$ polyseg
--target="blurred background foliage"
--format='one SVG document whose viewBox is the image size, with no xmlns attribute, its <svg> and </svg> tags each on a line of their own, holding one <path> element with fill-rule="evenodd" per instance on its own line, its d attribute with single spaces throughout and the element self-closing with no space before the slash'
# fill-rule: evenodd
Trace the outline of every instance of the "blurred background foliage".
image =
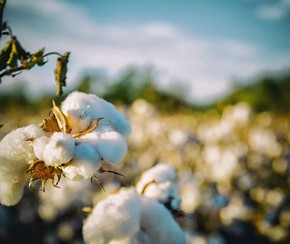
<svg viewBox="0 0 290 244">
<path fill-rule="evenodd" d="M 105 175 L 100 177 L 109 193 L 111 184 L 130 186 L 135 184 L 142 172 L 160 161 L 169 163 L 177 169 L 183 209 L 186 213 L 185 218 L 177 219 L 192 243 L 289 243 L 290 213 L 290 120 L 289 116 L 290 98 L 290 75 L 286 74 L 279 76 L 265 76 L 245 85 L 238 82 L 229 95 L 211 104 L 192 104 L 185 100 L 186 88 L 175 87 L 161 88 L 157 85 L 156 79 L 150 69 L 129 68 L 119 77 L 112 79 L 107 77 L 101 72 L 94 73 L 88 72 L 81 77 L 76 87 L 68 86 L 65 90 L 66 94 L 74 90 L 97 94 L 114 104 L 125 113 L 134 129 L 129 139 L 128 155 L 125 160 L 113 169 L 127 176 L 123 182 L 118 177 Z M 47 193 L 46 197 L 40 198 L 37 193 L 26 190 L 24 196 L 20 203 L 13 207 L 0 206 L 0 243 L 82 243 L 81 227 L 85 216 L 80 209 L 91 204 L 91 197 L 77 197 L 61 209 L 49 201 L 54 198 Z M 58 98 L 52 93 L 42 94 L 36 98 L 27 97 L 27 87 L 19 86 L 9 93 L 1 93 L 0 98 L 1 109 L 0 122 L 3 126 L 0 130 L 0 138 L 14 129 L 24 125 L 40 123 L 48 114 L 53 97 L 59 105 L 65 96 Z M 81 193 L 94 194 L 94 203 L 105 197 L 97 186 L 77 182 Z M 65 193 L 69 200 L 73 193 Z M 63 188 L 54 190 L 59 192 Z"/>
<path fill-rule="evenodd" d="M 151 70 L 133 67 L 125 70 L 121 76 L 109 81 L 103 74 L 92 74 L 89 72 L 81 77 L 76 87 L 69 87 L 69 91 L 66 94 L 73 90 L 83 91 L 88 93 L 92 92 L 115 104 L 131 105 L 138 98 L 144 99 L 161 111 L 168 113 L 179 111 L 187 112 L 192 111 L 203 111 L 209 109 L 216 109 L 220 111 L 227 106 L 242 102 L 248 103 L 255 112 L 260 112 L 271 111 L 278 114 L 289 113 L 290 103 L 290 74 L 279 75 L 268 75 L 258 78 L 254 81 L 244 83 L 237 81 L 230 94 L 212 103 L 205 104 L 191 103 L 186 100 L 186 87 L 178 87 L 178 84 L 171 86 L 166 89 L 158 87 L 157 83 Z M 36 98 L 32 98 L 28 97 L 27 92 L 28 88 L 20 85 L 16 87 L 12 92 L 0 94 L 1 112 L 6 112 L 20 108 L 38 112 L 44 108 L 48 108 L 52 97 L 59 101 L 63 98 L 58 98 L 52 93 L 42 94 Z"/>
<path fill-rule="evenodd" d="M 233 91 L 230 95 L 218 101 L 217 104 L 222 107 L 226 105 L 233 104 L 242 101 L 246 102 L 252 107 L 254 111 L 259 112 L 268 111 L 272 111 L 276 113 L 289 113 L 290 103 L 290 74 L 286 74 L 282 76 L 266 76 L 258 79 L 250 84 L 246 85 L 241 84 L 236 86 Z"/>
</svg>

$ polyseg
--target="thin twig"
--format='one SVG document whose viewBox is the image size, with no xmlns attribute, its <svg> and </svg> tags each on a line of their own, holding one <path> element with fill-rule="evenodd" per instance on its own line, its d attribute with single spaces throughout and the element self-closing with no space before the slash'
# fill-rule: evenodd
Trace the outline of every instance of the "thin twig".
<svg viewBox="0 0 290 244">
<path fill-rule="evenodd" d="M 48 53 L 44 55 L 43 54 L 43 58 L 48 56 L 51 55 L 56 55 L 61 57 L 62 55 L 60 53 L 56 52 L 50 52 Z"/>
<path fill-rule="evenodd" d="M 17 66 L 19 67 L 11 68 L 10 69 L 3 71 L 5 72 L 0 73 L 0 81 L 1 79 L 1 78 L 5 76 L 9 76 L 16 72 L 21 71 L 27 69 L 26 67 L 22 66 Z"/>
<path fill-rule="evenodd" d="M 6 0 L 0 0 L 0 29 L 1 27 L 0 32 L 0 39 L 1 39 L 3 27 L 3 14 L 6 2 Z"/>
</svg>

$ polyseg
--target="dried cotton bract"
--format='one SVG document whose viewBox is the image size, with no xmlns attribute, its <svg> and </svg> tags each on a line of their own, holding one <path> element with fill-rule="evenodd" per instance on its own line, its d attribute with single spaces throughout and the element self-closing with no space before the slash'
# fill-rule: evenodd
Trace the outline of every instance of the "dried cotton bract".
<svg viewBox="0 0 290 244">
<path fill-rule="evenodd" d="M 44 192 L 46 181 L 50 180 L 53 186 L 57 186 L 63 174 L 72 180 L 80 180 L 89 178 L 94 176 L 97 171 L 102 172 L 107 172 L 101 168 L 102 162 L 113 163 L 120 162 L 125 156 L 127 152 L 127 137 L 131 131 L 131 126 L 125 118 L 113 105 L 102 99 L 92 94 L 87 94 L 79 92 L 72 92 L 64 101 L 59 108 L 54 101 L 49 118 L 44 120 L 41 128 L 33 125 L 16 130 L 7 135 L 0 143 L 0 173 L 1 177 L 0 194 L 1 203 L 7 205 L 15 205 L 21 198 L 24 186 L 29 178 L 30 173 L 29 187 L 32 188 L 32 184 L 36 181 L 40 180 L 42 184 L 42 189 Z"/>
</svg>

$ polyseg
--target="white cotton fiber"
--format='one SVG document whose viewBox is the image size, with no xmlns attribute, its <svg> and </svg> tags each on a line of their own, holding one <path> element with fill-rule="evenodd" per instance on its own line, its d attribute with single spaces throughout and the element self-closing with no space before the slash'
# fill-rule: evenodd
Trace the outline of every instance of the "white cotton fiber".
<svg viewBox="0 0 290 244">
<path fill-rule="evenodd" d="M 41 136 L 41 137 L 34 139 L 32 143 L 33 148 L 35 156 L 40 160 L 44 160 L 43 154 L 45 146 L 49 143 L 50 139 L 49 137 L 45 136 Z"/>
<path fill-rule="evenodd" d="M 9 167 L 21 167 L 20 165 L 29 163 L 35 159 L 35 157 L 32 146 L 32 142 L 26 139 L 32 138 L 36 138 L 45 135 L 45 133 L 42 129 L 35 125 L 30 125 L 25 127 L 14 130 L 8 134 L 1 140 L 0 145 L 0 155 L 6 157 L 11 160 Z"/>
<path fill-rule="evenodd" d="M 23 189 L 28 180 L 29 176 L 25 173 L 27 169 L 29 163 L 36 159 L 33 150 L 31 141 L 26 140 L 30 138 L 34 138 L 45 135 L 45 133 L 38 126 L 34 125 L 29 125 L 29 126 L 17 129 L 8 134 L 1 140 L 0 145 L 0 203 L 9 206 L 17 204 L 21 198 L 23 193 Z"/>
<path fill-rule="evenodd" d="M 149 244 L 153 243 L 180 244 L 185 244 L 186 242 L 184 233 L 178 224 L 176 223 L 171 214 L 163 205 L 152 199 L 144 197 L 142 197 L 141 205 L 142 207 L 141 221 L 140 226 L 140 230 L 136 237 L 137 243 L 144 243 Z"/>
<path fill-rule="evenodd" d="M 132 189 L 125 190 L 121 190 L 118 194 L 111 195 L 107 198 L 99 202 L 93 210 L 91 214 L 85 221 L 83 227 L 83 233 L 84 241 L 89 244 L 97 243 L 104 244 L 109 243 L 115 241 L 130 240 L 131 237 L 139 231 L 140 216 L 141 214 L 140 196 Z"/>
<path fill-rule="evenodd" d="M 69 134 L 64 134 L 61 132 L 55 132 L 50 138 L 49 142 L 44 148 L 43 154 L 43 158 L 45 162 L 46 165 L 59 166 L 62 164 L 69 162 L 72 158 L 74 153 L 75 145 L 75 139 Z"/>
<path fill-rule="evenodd" d="M 160 163 L 148 170 L 142 174 L 142 180 L 146 183 L 151 181 L 154 180 L 158 183 L 160 183 L 168 181 L 173 181 L 175 178 L 176 177 L 175 170 L 172 166 L 169 165 L 164 163 Z"/>
<path fill-rule="evenodd" d="M 175 180 L 176 177 L 175 170 L 172 166 L 162 163 L 161 163 L 144 172 L 141 177 L 136 186 L 137 191 L 145 196 L 156 200 L 164 204 L 170 202 L 170 206 L 174 209 L 178 209 L 181 203 L 180 195 L 177 192 L 177 188 Z"/>
<path fill-rule="evenodd" d="M 83 230 L 83 235 L 85 243 L 89 244 L 98 243 L 102 244 L 109 243 L 124 243 L 128 244 L 132 243 L 153 244 L 151 243 L 181 244 L 185 244 L 185 235 L 173 218 L 169 211 L 162 205 L 156 201 L 142 196 L 132 189 L 121 189 L 118 193 L 111 195 L 97 204 L 88 218 L 84 221 Z"/>
<path fill-rule="evenodd" d="M 96 129 L 92 132 L 85 135 L 75 140 L 79 143 L 87 143 L 93 146 L 98 151 L 102 158 L 104 160 L 109 163 L 116 163 L 121 161 L 125 156 L 127 152 L 127 143 L 125 137 L 113 129 L 109 126 L 101 126 L 101 125 L 96 127 Z"/>
<path fill-rule="evenodd" d="M 167 181 L 168 182 L 161 183 L 159 184 L 153 183 L 147 186 L 146 185 L 146 189 L 143 194 L 144 195 L 150 198 L 164 202 L 166 202 L 168 198 L 169 197 L 173 194 L 172 187 L 173 186 L 171 182 Z"/>
<path fill-rule="evenodd" d="M 100 167 L 101 165 L 101 157 L 99 153 L 97 152 L 95 148 L 88 144 L 80 144 L 75 147 L 75 150 L 72 161 L 69 164 L 69 165 L 64 168 L 63 167 L 63 172 L 67 178 L 71 179 L 72 180 L 80 180 L 89 178 L 93 176 Z"/>
<path fill-rule="evenodd" d="M 1 179 L 0 186 L 0 203 L 7 206 L 11 206 L 15 205 L 19 202 L 22 197 L 23 193 L 23 190 L 26 184 L 28 179 L 24 174 L 20 176 L 21 175 L 7 174 L 6 173 L 5 178 L 11 178 L 8 180 L 3 180 L 2 174 L 0 174 Z"/>
<path fill-rule="evenodd" d="M 4 205 L 11 206 L 17 204 L 20 200 L 23 194 L 23 189 L 28 180 L 28 176 L 25 173 L 27 165 L 19 162 L 0 155 L 0 180 L 1 178 L 0 185 L 0 203 Z M 18 166 L 17 162 L 20 164 Z"/>
<path fill-rule="evenodd" d="M 122 135 L 127 136 L 131 133 L 131 126 L 125 118 L 115 107 L 115 106 L 101 98 L 93 94 L 87 94 L 80 92 L 73 92 L 64 100 L 61 106 L 63 113 L 67 116 L 69 125 L 72 129 L 72 134 L 76 133 L 81 132 L 87 129 L 93 121 L 98 119 L 103 118 L 100 122 L 100 124 L 105 125 L 109 125 L 111 126 Z"/>
</svg>

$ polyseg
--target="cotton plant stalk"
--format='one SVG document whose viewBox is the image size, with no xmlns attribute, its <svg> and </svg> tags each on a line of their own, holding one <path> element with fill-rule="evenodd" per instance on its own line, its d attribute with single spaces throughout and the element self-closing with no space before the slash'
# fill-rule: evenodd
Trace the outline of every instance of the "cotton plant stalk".
<svg viewBox="0 0 290 244">
<path fill-rule="evenodd" d="M 45 185 L 48 180 L 54 187 L 58 187 L 59 182 L 63 176 L 74 181 L 95 177 L 96 172 L 107 172 L 102 167 L 103 162 L 115 164 L 121 161 L 125 156 L 127 152 L 127 138 L 131 132 L 131 126 L 122 113 L 117 110 L 114 105 L 92 94 L 88 94 L 76 91 L 71 93 L 62 103 L 60 107 L 56 105 L 54 101 L 49 118 L 44 120 L 41 126 L 31 125 L 14 130 L 3 138 L 0 142 L 0 174 L 1 178 L 0 187 L 0 203 L 9 206 L 17 204 L 20 200 L 22 196 L 24 187 L 28 182 L 29 188 L 33 188 L 34 182 L 41 181 L 41 189 L 45 192 Z"/>
</svg>

